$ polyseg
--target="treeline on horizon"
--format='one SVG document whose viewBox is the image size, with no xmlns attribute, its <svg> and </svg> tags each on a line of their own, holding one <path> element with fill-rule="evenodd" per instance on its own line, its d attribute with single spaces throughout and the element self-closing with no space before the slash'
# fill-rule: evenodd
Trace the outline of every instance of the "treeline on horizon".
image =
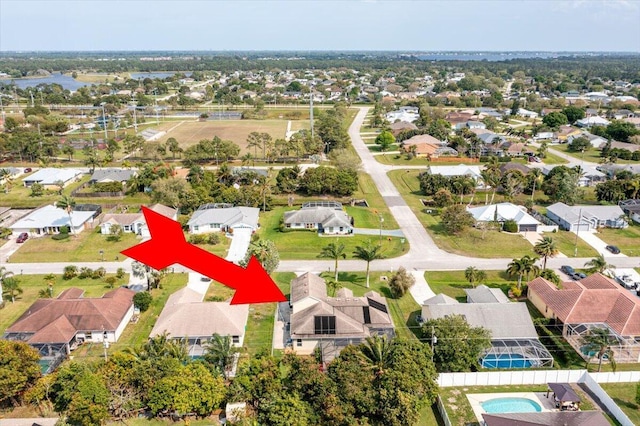
<svg viewBox="0 0 640 426">
<path fill-rule="evenodd" d="M 559 73 L 585 79 L 594 78 L 624 79 L 633 82 L 640 82 L 640 54 L 628 53 L 572 54 L 555 58 L 510 59 L 503 61 L 421 60 L 415 55 L 395 52 L 223 52 L 152 52 L 0 52 L 0 72 L 5 72 L 13 77 L 30 75 L 40 70 L 55 72 L 87 71 L 101 73 L 180 71 L 219 71 L 224 72 L 262 70 L 270 71 L 279 70 L 326 69 L 334 68 L 355 69 L 362 72 L 385 70 L 404 73 L 408 71 L 436 74 L 446 71 L 464 71 L 476 74 L 512 74 L 517 71 L 523 71 L 530 75 L 550 76 Z M 141 58 L 163 57 L 171 55 L 172 60 L 141 60 Z"/>
</svg>

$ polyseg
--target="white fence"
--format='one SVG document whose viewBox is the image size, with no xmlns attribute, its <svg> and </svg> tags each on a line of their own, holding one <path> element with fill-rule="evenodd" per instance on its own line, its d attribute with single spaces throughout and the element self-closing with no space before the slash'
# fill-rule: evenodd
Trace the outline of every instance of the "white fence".
<svg viewBox="0 0 640 426">
<path fill-rule="evenodd" d="M 586 370 L 534 370 L 532 371 L 511 371 L 489 372 L 461 373 L 440 373 L 438 377 L 438 386 L 443 387 L 476 386 L 508 385 L 541 384 L 563 382 L 573 383 L 580 382 L 582 377 L 586 372 Z"/>
<path fill-rule="evenodd" d="M 598 383 L 609 383 L 640 382 L 640 371 L 635 371 L 596 373 L 589 373 L 585 370 L 538 370 L 536 371 L 510 371 L 463 373 L 440 373 L 437 382 L 440 387 L 489 386 L 524 385 L 529 385 L 553 383 L 582 383 L 594 394 L 614 417 L 624 426 L 634 426 L 628 417 L 607 394 Z M 440 407 L 441 401 L 439 400 L 438 408 L 443 411 L 444 407 Z M 441 417 L 446 418 L 446 414 Z"/>
<path fill-rule="evenodd" d="M 442 419 L 445 426 L 452 426 L 451 422 L 446 411 L 446 409 L 442 400 L 440 396 L 438 394 L 437 396 L 436 403 L 441 419 Z"/>
<path fill-rule="evenodd" d="M 589 389 L 600 401 L 622 426 L 634 426 L 633 422 L 629 418 L 613 400 L 602 388 L 590 374 L 585 374 L 583 382 Z M 599 374 L 609 374 L 607 373 L 596 373 Z M 632 372 L 635 373 L 640 374 L 639 372 Z"/>
</svg>

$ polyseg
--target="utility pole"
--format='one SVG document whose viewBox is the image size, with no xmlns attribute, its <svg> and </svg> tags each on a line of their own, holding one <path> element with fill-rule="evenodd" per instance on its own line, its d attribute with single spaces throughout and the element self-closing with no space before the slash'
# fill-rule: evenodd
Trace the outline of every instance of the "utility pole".
<svg viewBox="0 0 640 426">
<path fill-rule="evenodd" d="M 137 110 L 137 103 L 135 95 L 135 91 L 133 96 L 134 104 L 134 109 L 133 113 L 134 123 L 134 129 L 136 136 L 138 132 L 137 122 L 137 118 L 136 114 Z"/>
<path fill-rule="evenodd" d="M 310 95 L 310 123 L 312 142 L 314 139 L 314 125 L 313 106 L 313 93 L 311 90 Z"/>
<path fill-rule="evenodd" d="M 436 327 L 432 326 L 432 330 L 431 347 L 432 355 L 431 359 L 433 364 L 434 358 L 434 347 L 437 342 L 437 338 L 435 334 L 435 328 Z"/>
<path fill-rule="evenodd" d="M 579 231 L 581 226 L 582 214 L 582 208 L 581 208 L 579 213 L 579 217 L 578 226 L 576 230 L 576 235 L 574 251 L 574 257 L 577 257 L 577 253 L 578 249 L 577 245 L 578 243 Z"/>
</svg>

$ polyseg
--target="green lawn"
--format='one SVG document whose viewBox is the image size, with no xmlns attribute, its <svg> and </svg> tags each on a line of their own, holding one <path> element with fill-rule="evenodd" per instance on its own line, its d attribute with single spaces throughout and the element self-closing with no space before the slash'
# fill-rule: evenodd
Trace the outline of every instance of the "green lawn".
<svg viewBox="0 0 640 426">
<path fill-rule="evenodd" d="M 547 152 L 545 157 L 542 160 L 545 164 L 550 165 L 567 164 L 568 162 L 567 160 L 552 153 L 548 152 Z"/>
<path fill-rule="evenodd" d="M 461 302 L 466 302 L 466 294 L 463 290 L 472 288 L 471 284 L 467 281 L 464 275 L 464 271 L 427 271 L 424 275 L 427 282 L 435 294 L 442 293 L 456 299 Z M 512 278 L 508 276 L 505 271 L 485 271 L 487 275 L 487 279 L 482 283 L 493 288 L 500 288 L 506 294 L 511 286 L 517 282 L 517 278 Z"/>
<path fill-rule="evenodd" d="M 580 152 L 571 152 L 568 148 L 568 144 L 561 144 L 555 145 L 549 145 L 549 148 L 562 152 L 571 156 L 578 160 L 582 161 L 582 160 L 590 162 L 599 163 L 604 159 L 600 156 L 601 150 L 594 148 L 590 148 L 584 151 L 584 153 Z M 625 160 L 618 158 L 615 163 L 624 164 L 638 164 L 638 161 L 629 160 Z"/>
<path fill-rule="evenodd" d="M 248 354 L 252 356 L 261 351 L 266 351 L 270 352 L 272 347 L 274 324 L 276 307 L 276 303 L 265 303 L 261 304 L 254 304 L 249 307 L 249 317 L 246 329 L 244 344 Z M 295 278 L 295 274 L 290 272 L 285 272 L 281 273 L 273 273 L 274 280 L 283 293 L 288 296 L 290 287 L 290 281 Z"/>
<path fill-rule="evenodd" d="M 576 244 L 576 234 L 568 231 L 559 230 L 555 233 L 545 233 L 545 236 L 550 236 L 556 244 L 559 251 L 569 257 L 574 257 Z M 577 238 L 577 257 L 596 257 L 599 253 L 589 245 L 583 239 Z"/>
<path fill-rule="evenodd" d="M 604 383 L 600 385 L 625 413 L 629 417 L 633 424 L 640 425 L 640 405 L 635 402 L 635 399 L 637 383 Z"/>
<path fill-rule="evenodd" d="M 398 225 L 378 190 L 370 175 L 360 172 L 358 188 L 352 197 L 357 200 L 362 199 L 366 200 L 369 207 L 357 207 L 345 206 L 345 211 L 354 218 L 355 226 L 361 228 L 372 228 L 377 229 L 380 224 L 378 214 L 382 215 L 383 220 L 382 229 L 397 229 Z"/>
<path fill-rule="evenodd" d="M 4 330 L 8 327 L 26 311 L 28 307 L 38 299 L 40 290 L 46 290 L 48 287 L 48 282 L 44 280 L 45 275 L 22 275 L 18 274 L 17 277 L 23 293 L 17 296 L 14 303 L 4 295 L 5 307 L 0 310 L 0 335 L 4 334 Z M 78 287 L 85 290 L 84 297 L 99 297 L 111 290 L 102 279 L 84 279 L 74 278 L 70 280 L 63 280 L 61 275 L 56 275 L 53 284 L 55 298 L 63 291 L 72 287 Z M 115 284 L 114 289 L 128 281 L 129 280 L 127 276 Z M 113 276 L 113 274 L 109 274 L 106 276 Z"/>
<path fill-rule="evenodd" d="M 467 158 L 454 158 L 446 159 L 442 158 L 437 161 L 432 161 L 422 157 L 418 157 L 408 160 L 405 153 L 399 154 L 394 154 L 376 155 L 374 159 L 383 164 L 400 166 L 404 166 L 408 165 L 413 166 L 417 166 L 424 165 L 425 167 L 431 165 L 437 166 L 438 165 L 447 165 L 468 164 L 478 164 L 478 162 L 473 159 Z"/>
<path fill-rule="evenodd" d="M 623 253 L 629 256 L 640 256 L 640 226 L 632 223 L 630 226 L 624 229 L 620 229 L 602 228 L 598 230 L 597 236 L 608 244 L 614 245 L 618 246 Z"/>
<path fill-rule="evenodd" d="M 261 215 L 261 227 L 258 233 L 261 238 L 273 241 L 277 246 L 281 259 L 316 259 L 323 247 L 337 241 L 346 245 L 347 258 L 352 258 L 352 253 L 356 245 L 363 245 L 368 239 L 377 244 L 379 238 L 376 236 L 358 235 L 334 237 L 330 236 L 320 236 L 315 232 L 302 230 L 298 231 L 281 232 L 279 228 L 280 221 L 285 211 L 297 208 L 279 207 Z M 394 237 L 382 237 L 382 253 L 388 258 L 396 257 L 402 254 L 404 250 L 408 250 L 408 245 L 405 240 L 404 248 L 400 238 Z"/>
<path fill-rule="evenodd" d="M 124 233 L 121 240 L 117 242 L 107 240 L 107 235 L 98 234 L 99 228 L 93 231 L 86 230 L 75 236 L 71 236 L 64 240 L 55 241 L 49 236 L 38 238 L 30 238 L 22 245 L 18 251 L 11 256 L 11 263 L 17 263 L 28 262 L 32 263 L 39 262 L 91 262 L 100 261 L 102 257 L 100 250 L 104 251 L 104 261 L 112 261 L 117 257 L 123 260 L 124 256 L 119 252 L 137 244 L 141 241 L 132 233 Z"/>
</svg>

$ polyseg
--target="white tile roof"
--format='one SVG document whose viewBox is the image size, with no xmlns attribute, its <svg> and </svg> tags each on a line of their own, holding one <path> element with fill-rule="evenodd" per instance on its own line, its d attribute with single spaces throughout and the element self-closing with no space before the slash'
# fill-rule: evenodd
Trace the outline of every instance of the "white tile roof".
<svg viewBox="0 0 640 426">
<path fill-rule="evenodd" d="M 535 224 L 540 225 L 541 223 L 529 214 L 522 208 L 514 204 L 505 202 L 505 203 L 494 204 L 466 209 L 474 216 L 477 221 L 493 221 L 497 219 L 500 223 L 507 220 L 513 220 L 520 225 Z"/>
<path fill-rule="evenodd" d="M 68 213 L 64 210 L 51 205 L 47 205 L 30 213 L 10 226 L 11 229 L 37 229 L 47 227 L 57 227 L 70 225 Z M 72 211 L 71 216 L 72 222 L 74 227 L 78 227 L 90 219 L 95 213 L 95 211 Z"/>
<path fill-rule="evenodd" d="M 46 185 L 54 185 L 58 181 L 66 182 L 82 174 L 83 172 L 77 169 L 61 168 L 45 168 L 37 171 L 30 176 L 24 178 L 24 182 L 37 182 Z"/>
</svg>

